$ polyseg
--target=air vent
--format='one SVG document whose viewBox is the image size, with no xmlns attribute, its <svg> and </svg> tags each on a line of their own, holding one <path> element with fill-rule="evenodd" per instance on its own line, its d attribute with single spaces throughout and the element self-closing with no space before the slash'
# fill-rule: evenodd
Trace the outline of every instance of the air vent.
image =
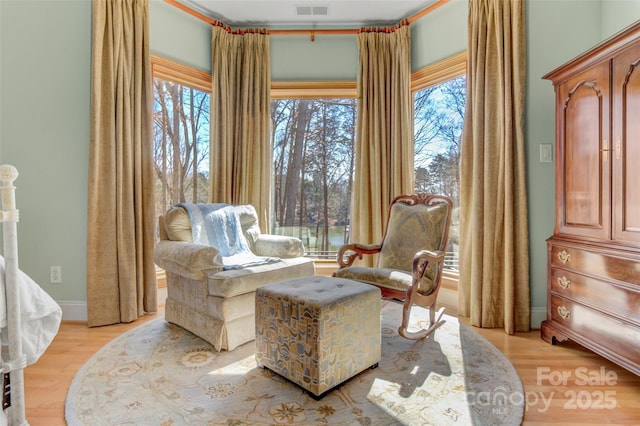
<svg viewBox="0 0 640 426">
<path fill-rule="evenodd" d="M 317 5 L 309 6 L 303 5 L 305 6 L 296 6 L 296 16 L 327 16 L 329 11 L 329 6 L 325 5 Z"/>
</svg>

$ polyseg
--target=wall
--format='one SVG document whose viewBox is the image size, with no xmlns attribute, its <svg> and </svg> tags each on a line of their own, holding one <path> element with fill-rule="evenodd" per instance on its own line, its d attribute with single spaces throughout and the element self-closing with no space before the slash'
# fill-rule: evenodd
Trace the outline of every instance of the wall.
<svg viewBox="0 0 640 426">
<path fill-rule="evenodd" d="M 603 40 L 613 35 L 631 24 L 640 18 L 640 1 L 634 0 L 602 0 L 600 13 L 601 17 L 601 39 Z"/>
<path fill-rule="evenodd" d="M 271 58 L 272 81 L 292 81 L 307 80 L 316 81 L 347 80 L 356 80 L 358 54 L 356 37 L 352 35 L 325 35 L 316 35 L 312 43 L 309 36 L 273 36 L 270 42 Z"/>
<path fill-rule="evenodd" d="M 546 239 L 553 234 L 555 218 L 555 194 L 554 189 L 555 163 L 540 163 L 540 144 L 551 144 L 555 148 L 555 97 L 553 88 L 550 82 L 541 78 L 545 74 L 598 42 L 600 37 L 599 31 L 591 30 L 599 27 L 599 1 L 581 1 L 579 8 L 574 1 L 558 1 L 530 0 L 527 5 L 527 26 L 528 54 L 525 132 L 527 161 L 527 182 L 529 217 L 531 302 L 532 308 L 532 325 L 538 328 L 541 321 L 546 319 L 546 306 L 547 262 Z M 580 23 L 580 25 L 567 26 L 569 20 Z"/>
<path fill-rule="evenodd" d="M 16 185 L 21 218 L 19 225 L 20 266 L 63 306 L 66 318 L 80 319 L 84 316 L 86 264 L 86 214 L 88 163 L 91 44 L 91 2 L 72 0 L 42 1 L 1 0 L 0 6 L 0 162 L 14 164 L 20 172 Z M 528 60 L 526 130 L 529 206 L 533 323 L 536 327 L 544 316 L 546 301 L 546 258 L 545 239 L 553 233 L 553 163 L 539 163 L 539 144 L 554 143 L 553 90 L 550 82 L 540 79 L 544 74 L 633 22 L 640 14 L 640 3 L 626 0 L 527 0 Z M 313 44 L 305 37 L 279 37 L 271 39 L 273 80 L 355 79 L 357 47 L 353 36 L 318 36 Z M 209 26 L 158 0 L 151 0 L 151 49 L 155 53 L 206 71 L 210 71 Z M 453 0 L 412 25 L 412 60 L 414 70 L 466 49 L 466 0 Z M 62 265 L 63 284 L 49 284 L 49 265 Z"/>
<path fill-rule="evenodd" d="M 149 9 L 150 41 L 151 51 L 171 60 L 211 73 L 211 29 L 208 24 L 188 14 L 182 12 L 161 0 L 151 0 Z"/>
<path fill-rule="evenodd" d="M 86 261 L 86 224 L 89 124 L 91 43 L 91 1 L 23 1 L 1 0 L 0 5 L 0 129 L 1 162 L 15 165 L 20 177 L 15 181 L 17 205 L 20 211 L 18 230 L 19 266 L 58 301 L 69 301 L 66 315 L 86 315 L 85 304 Z M 56 285 L 49 284 L 49 265 L 62 265 L 62 284 Z"/>
<path fill-rule="evenodd" d="M 465 50 L 467 45 L 467 17 L 468 13 L 467 0 L 450 0 L 450 2 L 430 13 L 412 24 L 412 45 L 412 69 L 415 70 L 438 61 Z"/>
</svg>

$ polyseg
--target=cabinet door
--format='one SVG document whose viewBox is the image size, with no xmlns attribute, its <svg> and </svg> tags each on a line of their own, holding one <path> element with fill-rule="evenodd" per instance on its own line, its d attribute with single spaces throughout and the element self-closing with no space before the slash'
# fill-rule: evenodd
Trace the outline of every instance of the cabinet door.
<svg viewBox="0 0 640 426">
<path fill-rule="evenodd" d="M 606 61 L 574 76 L 558 86 L 557 109 L 557 137 L 558 143 L 556 176 L 558 183 L 556 190 L 557 216 L 558 233 L 600 240 L 611 238 L 610 194 L 610 159 L 610 62 Z"/>
<path fill-rule="evenodd" d="M 637 245 L 640 240 L 640 68 L 640 45 L 637 44 L 626 49 L 613 59 L 613 112 L 612 117 L 613 123 L 613 209 L 614 213 L 613 222 L 613 239 L 623 244 L 628 243 Z"/>
</svg>

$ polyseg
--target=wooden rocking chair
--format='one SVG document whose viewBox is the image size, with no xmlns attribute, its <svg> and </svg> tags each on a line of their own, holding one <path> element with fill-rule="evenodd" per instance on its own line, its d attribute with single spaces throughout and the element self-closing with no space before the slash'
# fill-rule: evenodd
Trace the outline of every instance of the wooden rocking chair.
<svg viewBox="0 0 640 426">
<path fill-rule="evenodd" d="M 431 334 L 436 328 L 444 323 L 441 319 L 444 313 L 444 307 L 435 312 L 448 238 L 452 209 L 452 202 L 450 198 L 442 195 L 428 194 L 399 195 L 391 202 L 385 234 L 380 244 L 368 244 L 352 243 L 344 245 L 339 249 L 337 257 L 339 268 L 332 276 L 368 283 L 379 287 L 383 297 L 400 299 L 404 301 L 402 322 L 398 330 L 399 334 L 406 338 L 416 340 L 424 338 Z M 417 331 L 408 331 L 411 307 L 415 305 L 429 309 L 430 322 L 428 328 Z M 352 266 L 356 258 L 361 259 L 364 254 L 378 254 L 377 267 Z"/>
</svg>

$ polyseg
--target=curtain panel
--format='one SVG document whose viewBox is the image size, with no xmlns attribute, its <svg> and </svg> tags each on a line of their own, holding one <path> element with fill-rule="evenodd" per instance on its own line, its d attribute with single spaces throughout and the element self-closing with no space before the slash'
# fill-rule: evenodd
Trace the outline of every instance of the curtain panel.
<svg viewBox="0 0 640 426">
<path fill-rule="evenodd" d="M 263 30 L 233 31 L 221 24 L 212 27 L 212 83 L 211 106 L 210 193 L 211 201 L 233 204 L 252 204 L 258 213 L 260 229 L 268 231 L 271 205 L 270 81 L 270 47 L 268 34 Z"/>
<path fill-rule="evenodd" d="M 358 109 L 354 187 L 352 197 L 351 241 L 378 243 L 383 237 L 390 203 L 395 196 L 413 192 L 414 164 L 413 106 L 410 81 L 411 73 L 410 25 L 404 20 L 397 28 L 363 28 L 357 35 L 359 54 L 359 68 L 357 80 L 357 95 Z M 370 267 L 374 259 L 366 259 Z"/>
<path fill-rule="evenodd" d="M 469 4 L 468 29 L 467 100 L 461 152 L 461 207 L 460 214 L 461 232 L 459 293 L 459 310 L 462 315 L 469 316 L 472 325 L 482 327 L 503 327 L 508 334 L 530 330 L 530 305 L 527 209 L 524 134 L 524 114 L 526 59 L 524 0 L 471 0 Z"/>
<path fill-rule="evenodd" d="M 155 236 L 152 142 L 152 92 L 149 52 L 148 0 L 93 0 L 92 71 L 88 203 L 87 268 L 87 306 L 89 327 L 133 321 L 148 312 L 157 312 L 157 288 L 153 255 Z"/>
</svg>

